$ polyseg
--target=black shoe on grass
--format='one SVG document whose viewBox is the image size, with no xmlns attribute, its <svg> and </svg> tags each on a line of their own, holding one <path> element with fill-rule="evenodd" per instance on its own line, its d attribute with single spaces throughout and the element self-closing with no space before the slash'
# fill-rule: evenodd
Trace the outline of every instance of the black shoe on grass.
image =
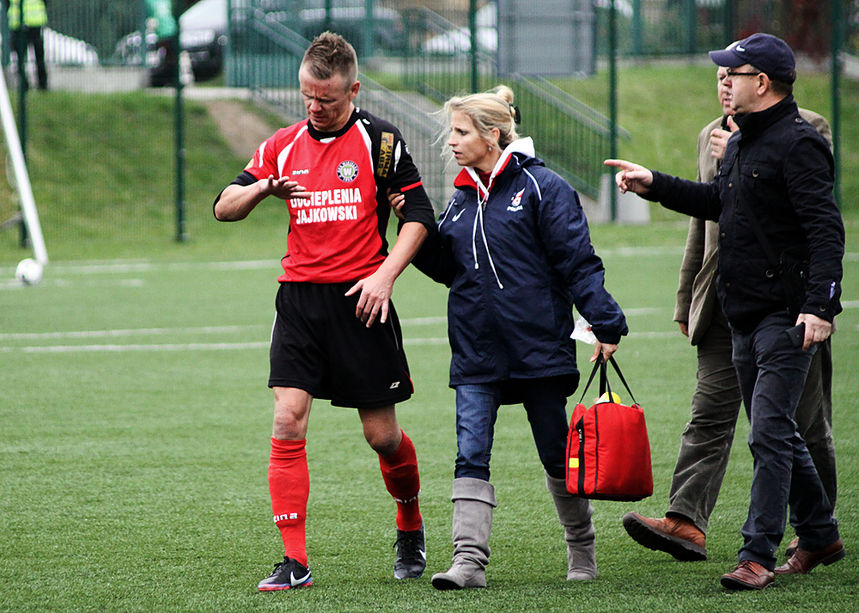
<svg viewBox="0 0 859 613">
<path fill-rule="evenodd" d="M 258 591 L 272 591 L 285 590 L 304 587 L 308 587 L 312 585 L 312 578 L 309 569 L 292 558 L 284 557 L 284 561 L 280 563 L 275 564 L 273 572 L 265 579 L 258 584 Z"/>
<path fill-rule="evenodd" d="M 416 578 L 422 577 L 426 564 L 425 530 L 422 522 L 421 529 L 413 531 L 407 531 L 397 530 L 396 552 L 396 558 L 394 566 L 394 575 L 395 579 Z"/>
</svg>

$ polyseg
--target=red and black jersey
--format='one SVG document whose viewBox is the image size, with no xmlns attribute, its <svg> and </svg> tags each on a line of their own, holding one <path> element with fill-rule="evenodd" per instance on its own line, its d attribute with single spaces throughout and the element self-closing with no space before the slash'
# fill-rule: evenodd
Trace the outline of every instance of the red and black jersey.
<svg viewBox="0 0 859 613">
<path fill-rule="evenodd" d="M 417 221 L 429 227 L 434 226 L 434 214 L 417 169 L 400 132 L 390 123 L 356 108 L 346 125 L 335 133 L 319 133 L 305 120 L 279 130 L 260 146 L 236 183 L 246 184 L 272 176 L 276 178 L 286 176 L 302 184 L 312 196 L 308 200 L 294 199 L 287 201 L 290 217 L 287 252 L 282 260 L 283 272 L 278 281 L 330 283 L 351 281 L 366 277 L 375 271 L 387 255 L 386 231 L 390 212 L 387 190 L 400 191 L 406 195 L 405 221 Z"/>
</svg>

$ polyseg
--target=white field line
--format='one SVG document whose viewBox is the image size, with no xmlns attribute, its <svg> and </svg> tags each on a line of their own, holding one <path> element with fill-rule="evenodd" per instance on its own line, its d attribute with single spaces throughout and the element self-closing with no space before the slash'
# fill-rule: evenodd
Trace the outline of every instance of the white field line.
<svg viewBox="0 0 859 613">
<path fill-rule="evenodd" d="M 6 352 L 39 353 L 89 353 L 98 352 L 102 353 L 137 352 L 145 351 L 156 352 L 163 352 L 215 350 L 237 350 L 265 348 L 269 346 L 269 341 L 259 342 L 229 343 L 198 343 L 176 344 L 140 344 L 118 345 L 113 344 L 97 345 L 61 345 L 39 346 L 27 346 L 15 348 L 3 347 L 0 351 Z"/>
<path fill-rule="evenodd" d="M 0 353 L 9 353 L 13 352 L 30 353 L 112 353 L 139 352 L 174 352 L 267 349 L 270 345 L 269 341 L 253 341 L 249 342 L 217 343 L 200 343 L 140 344 L 61 345 L 9 347 L 0 347 Z M 404 345 L 446 345 L 448 341 L 447 337 L 404 339 Z"/>
<path fill-rule="evenodd" d="M 158 336 L 185 334 L 217 334 L 248 333 L 259 336 L 256 332 L 270 329 L 270 326 L 256 325 L 218 326 L 122 329 L 50 332 L 0 333 L 0 341 L 11 341 L 74 340 L 87 339 Z M 0 352 L 45 353 L 95 352 L 184 351 L 219 350 L 238 350 L 264 348 L 269 347 L 269 340 L 263 341 L 235 342 L 144 344 L 135 343 L 89 344 L 64 344 L 29 346 L 0 346 Z M 401 319 L 401 324 L 416 326 L 442 324 L 446 322 L 446 317 L 425 317 Z M 432 338 L 404 339 L 404 344 L 447 344 L 447 337 Z"/>
<path fill-rule="evenodd" d="M 159 272 L 204 270 L 211 271 L 262 270 L 270 269 L 275 276 L 281 268 L 275 259 L 267 260 L 196 262 L 157 262 L 130 260 L 126 261 L 116 261 L 50 264 L 43 281 L 44 285 L 61 287 L 71 283 L 69 277 L 76 276 L 141 274 Z M 15 267 L 0 267 L 0 290 L 25 289 L 20 283 L 14 279 Z M 136 287 L 145 283 L 140 279 L 120 279 L 114 284 Z"/>
<path fill-rule="evenodd" d="M 239 332 L 253 328 L 264 328 L 264 326 L 236 326 L 216 326 L 185 328 L 153 328 L 98 330 L 81 331 L 47 332 L 0 333 L 0 340 L 24 340 L 101 338 L 112 337 L 139 336 L 156 336 L 160 335 L 193 333 L 198 334 L 229 333 Z"/>
<path fill-rule="evenodd" d="M 265 260 L 197 262 L 156 262 L 145 260 L 124 260 L 50 264 L 54 275 L 92 275 L 103 274 L 120 275 L 163 271 L 214 270 L 224 271 L 231 270 L 277 269 L 277 261 Z M 0 333 L 0 341 L 86 339 L 187 334 L 210 334 L 237 333 L 250 330 L 268 329 L 268 326 L 210 326 L 182 328 L 153 328 L 52 332 Z M 145 344 L 90 344 L 86 345 L 0 346 L 0 352 L 88 352 L 230 350 L 253 349 L 269 346 L 267 341 L 236 342 Z M 676 247 L 622 247 L 600 250 L 602 255 L 624 257 L 658 256 L 680 253 L 683 249 Z M 678 331 L 644 331 L 629 333 L 630 338 L 659 339 L 677 337 Z M 403 326 L 441 324 L 446 322 L 446 316 L 401 319 Z M 403 342 L 410 345 L 447 344 L 445 337 L 412 338 L 407 335 Z M 651 315 L 666 311 L 669 307 L 643 307 L 624 310 L 628 316 Z M 15 281 L 9 283 L 0 281 L 0 289 L 22 287 Z M 846 253 L 844 261 L 859 261 L 859 253 Z M 844 309 L 859 307 L 859 301 L 844 301 Z M 127 279 L 122 282 L 131 287 L 142 283 L 139 279 Z M 0 278 L 5 273 L 13 274 L 14 268 L 0 268 Z M 62 279 L 57 279 L 59 285 L 63 284 Z"/>
<path fill-rule="evenodd" d="M 252 341 L 248 342 L 175 343 L 163 344 L 105 344 L 22 346 L 18 347 L 0 346 L 0 353 L 12 353 L 16 352 L 32 354 L 43 353 L 119 353 L 142 352 L 177 352 L 264 349 L 269 348 L 269 341 Z M 448 345 L 448 337 L 433 337 L 417 338 L 405 337 L 404 345 L 414 346 L 429 345 Z M 675 331 L 667 332 L 633 332 L 628 337 L 635 338 L 652 339 L 675 338 L 680 334 Z"/>
<path fill-rule="evenodd" d="M 223 261 L 197 262 L 157 262 L 141 260 L 70 263 L 51 264 L 51 268 L 59 274 L 116 274 L 139 273 L 162 271 L 215 270 L 221 271 L 228 270 L 254 270 L 270 268 L 277 271 L 280 266 L 278 261 L 273 259 L 265 260 Z"/>
<path fill-rule="evenodd" d="M 9 333 L 0 333 L 0 340 L 73 339 L 136 336 L 149 336 L 187 334 L 208 334 L 231 333 L 262 329 L 270 330 L 270 326 L 261 325 L 241 325 L 219 326 L 143 328 L 114 329 L 104 330 L 37 332 Z M 447 317 L 424 317 L 422 318 L 410 318 L 399 320 L 404 325 L 427 325 L 445 323 Z"/>
<path fill-rule="evenodd" d="M 269 327 L 261 325 L 231 325 L 224 326 L 176 327 L 71 331 L 0 333 L 0 341 L 29 341 L 70 340 L 139 337 L 174 336 L 181 334 L 225 334 L 248 333 L 253 335 Z M 23 353 L 126 352 L 216 351 L 257 349 L 269 347 L 269 340 L 241 342 L 221 342 L 163 343 L 147 344 L 131 343 L 89 344 L 65 344 L 14 346 L 0 346 L 0 353 L 19 352 Z M 641 339 L 664 339 L 677 338 L 679 333 L 675 330 L 667 331 L 633 331 L 627 337 Z M 435 316 L 431 317 L 407 318 L 400 321 L 403 327 L 444 324 L 447 317 Z M 406 334 L 404 345 L 439 345 L 448 343 L 447 337 L 432 337 L 416 338 Z M 645 307 L 626 310 L 627 315 L 647 315 L 664 311 L 668 308 Z M 844 302 L 844 308 L 859 308 L 859 301 Z"/>
<path fill-rule="evenodd" d="M 215 261 L 203 262 L 196 261 L 176 262 L 168 262 L 144 260 L 116 260 L 81 262 L 53 262 L 48 266 L 52 274 L 117 274 L 140 273 L 169 270 L 183 271 L 192 270 L 251 270 L 272 268 L 276 272 L 280 265 L 274 258 L 261 260 Z M 658 256 L 682 254 L 683 250 L 682 246 L 662 246 L 660 247 L 616 247 L 597 250 L 600 256 L 624 257 L 637 258 L 651 256 Z M 14 277 L 15 266 L 0 266 L 0 277 Z M 859 252 L 849 252 L 844 255 L 844 261 L 859 261 Z"/>
</svg>

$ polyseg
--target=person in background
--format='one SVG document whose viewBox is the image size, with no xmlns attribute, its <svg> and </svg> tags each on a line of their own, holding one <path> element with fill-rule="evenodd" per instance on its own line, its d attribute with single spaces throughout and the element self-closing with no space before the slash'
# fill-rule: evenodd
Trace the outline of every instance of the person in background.
<svg viewBox="0 0 859 613">
<path fill-rule="evenodd" d="M 589 322 L 598 341 L 592 359 L 609 359 L 628 330 L 623 312 L 604 287 L 604 268 L 591 243 L 586 219 L 574 188 L 536 158 L 532 139 L 518 137 L 515 127 L 518 116 L 511 89 L 502 86 L 492 91 L 449 99 L 442 110 L 448 124 L 447 150 L 462 169 L 454 183 L 456 190 L 413 262 L 418 269 L 449 288 L 448 332 L 451 349 L 450 386 L 455 389 L 457 452 L 452 490 L 454 559 L 449 570 L 432 575 L 432 585 L 441 590 L 485 587 L 493 509 L 497 503 L 490 477 L 490 460 L 499 405 L 522 403 L 566 540 L 569 580 L 590 580 L 597 575 L 594 531 L 590 501 L 568 494 L 565 483 L 567 431 L 566 401 L 578 385 L 572 311 L 573 305 Z M 399 216 L 407 199 L 394 193 L 390 199 Z"/>
<path fill-rule="evenodd" d="M 147 17 L 145 43 L 149 45 L 150 37 L 154 37 L 154 52 L 157 58 L 149 73 L 150 85 L 156 87 L 173 85 L 176 81 L 179 64 L 179 57 L 177 35 L 179 26 L 173 11 L 173 0 L 146 0 Z"/>
<path fill-rule="evenodd" d="M 398 579 L 421 577 L 426 564 L 425 532 L 418 500 L 420 485 L 417 457 L 412 441 L 399 426 L 394 404 L 409 399 L 413 392 L 399 324 L 391 299 L 394 284 L 434 224 L 432 208 L 402 135 L 392 124 L 354 106 L 359 89 L 357 59 L 353 46 L 340 36 L 325 31 L 308 48 L 299 67 L 298 81 L 308 118 L 278 131 L 261 144 L 244 170 L 214 201 L 214 216 L 221 221 L 244 220 L 262 201 L 289 208 L 288 250 L 281 262 L 275 321 L 271 337 L 269 385 L 274 391 L 275 406 L 268 478 L 274 521 L 281 533 L 285 556 L 257 586 L 260 591 L 284 590 L 312 585 L 305 531 L 310 482 L 306 450 L 309 417 L 313 398 L 331 399 L 332 405 L 357 408 L 365 439 L 378 456 L 383 480 L 397 507 L 394 576 Z M 387 195 L 390 189 L 404 194 L 402 229 L 389 254 L 385 234 L 390 211 Z"/>
<path fill-rule="evenodd" d="M 709 519 L 715 506 L 728 463 L 741 401 L 740 389 L 733 364 L 730 329 L 716 295 L 719 223 L 691 217 L 680 275 L 675 316 L 682 332 L 697 349 L 697 386 L 692 401 L 691 418 L 681 436 L 681 444 L 671 483 L 669 506 L 664 518 L 648 518 L 633 512 L 624 515 L 623 525 L 631 537 L 643 546 L 668 553 L 682 561 L 706 560 L 705 538 Z M 837 489 L 834 447 L 831 428 L 832 413 L 831 390 L 832 368 L 831 342 L 829 338 L 818 344 L 795 415 L 799 433 L 805 441 L 830 501 L 835 505 Z M 698 137 L 698 181 L 709 182 L 716 176 L 728 139 L 738 128 L 733 119 L 732 99 L 726 67 L 717 67 L 717 97 L 724 113 L 701 130 Z M 819 114 L 800 108 L 799 116 L 818 130 L 831 146 L 831 133 L 828 122 Z M 795 537 L 786 549 L 786 557 L 791 557 L 799 541 Z"/>
<path fill-rule="evenodd" d="M 8 22 L 11 38 L 12 48 L 18 55 L 18 62 L 26 65 L 27 49 L 32 46 L 35 61 L 38 85 L 39 90 L 48 90 L 48 77 L 46 65 L 43 29 L 47 24 L 48 20 L 46 0 L 8 0 Z M 19 74 L 23 75 L 23 86 L 28 89 L 29 85 L 25 70 L 20 70 Z"/>
<path fill-rule="evenodd" d="M 794 53 L 782 39 L 759 32 L 724 50 L 710 51 L 712 62 L 726 68 L 738 132 L 729 137 L 718 175 L 709 183 L 693 182 L 663 174 L 624 160 L 606 160 L 606 165 L 617 167 L 616 182 L 622 192 L 632 191 L 673 210 L 719 223 L 717 291 L 732 333 L 732 356 L 750 425 L 749 444 L 754 460 L 748 517 L 742 531 L 744 541 L 734 570 L 721 576 L 721 585 L 732 590 L 760 590 L 772 584 L 775 574 L 804 574 L 844 558 L 845 552 L 831 504 L 794 418 L 814 353 L 832 333 L 834 318 L 840 311 L 844 226 L 833 196 L 834 164 L 828 142 L 800 117 L 792 93 L 796 75 Z M 775 554 L 783 536 L 789 504 L 791 522 L 799 538 L 798 547 L 785 565 L 775 568 Z"/>
</svg>

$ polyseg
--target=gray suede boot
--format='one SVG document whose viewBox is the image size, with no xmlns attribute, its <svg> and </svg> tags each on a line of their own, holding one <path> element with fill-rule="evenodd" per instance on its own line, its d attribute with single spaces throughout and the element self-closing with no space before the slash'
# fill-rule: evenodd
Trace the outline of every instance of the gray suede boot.
<svg viewBox="0 0 859 613">
<path fill-rule="evenodd" d="M 450 590 L 486 586 L 485 568 L 489 560 L 489 546 L 493 509 L 496 505 L 494 488 L 488 481 L 472 478 L 458 478 L 453 481 L 452 498 L 454 505 L 452 532 L 454 548 L 453 563 L 447 572 L 433 574 L 432 585 L 438 590 Z"/>
<path fill-rule="evenodd" d="M 567 492 L 565 480 L 546 476 L 547 487 L 552 495 L 560 523 L 564 527 L 568 556 L 568 580 L 590 580 L 595 578 L 597 574 L 595 555 L 595 532 L 591 517 L 593 512 L 589 500 L 572 495 Z"/>
</svg>

